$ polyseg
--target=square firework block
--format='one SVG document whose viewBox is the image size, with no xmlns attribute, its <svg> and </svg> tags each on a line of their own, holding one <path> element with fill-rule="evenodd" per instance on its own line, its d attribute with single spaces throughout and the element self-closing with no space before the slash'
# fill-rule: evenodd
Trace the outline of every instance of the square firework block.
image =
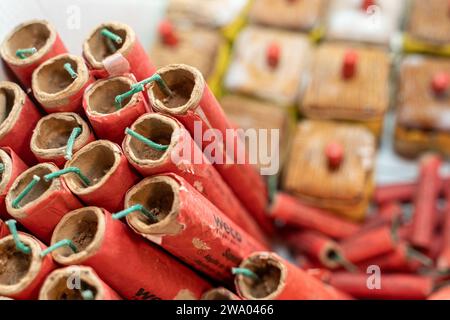
<svg viewBox="0 0 450 320">
<path fill-rule="evenodd" d="M 217 71 L 220 67 L 221 52 L 224 46 L 227 46 L 226 41 L 219 32 L 190 25 L 172 23 L 165 21 L 159 25 L 159 37 L 155 42 L 150 52 L 150 57 L 157 67 L 161 67 L 170 64 L 187 64 L 196 67 L 203 75 L 207 79 L 214 76 Z"/>
<path fill-rule="evenodd" d="M 393 35 L 400 30 L 405 4 L 405 0 L 374 0 L 370 1 L 366 0 L 331 0 L 330 2 L 326 26 L 326 38 L 330 40 L 336 40 L 353 41 L 388 46 Z"/>
<path fill-rule="evenodd" d="M 384 116 L 389 106 L 390 100 L 390 89 L 389 85 L 390 69 L 390 58 L 388 53 L 378 48 L 348 46 L 340 44 L 324 44 L 317 49 L 311 67 L 311 74 L 303 98 L 300 102 L 300 110 L 308 118 L 319 120 L 337 120 L 355 122 L 363 124 L 370 128 L 377 137 L 381 134 Z"/>
<path fill-rule="evenodd" d="M 264 99 L 282 105 L 293 105 L 298 98 L 302 82 L 311 53 L 311 46 L 307 37 L 296 33 L 252 26 L 242 31 L 235 44 L 233 56 L 227 73 L 225 77 L 225 88 L 234 93 L 242 93 Z"/>
<path fill-rule="evenodd" d="M 267 102 L 237 95 L 227 95 L 222 98 L 220 102 L 227 116 L 234 125 L 245 130 L 250 129 L 268 129 L 268 134 L 267 147 L 270 151 L 270 143 L 272 143 L 272 139 L 270 136 L 270 129 L 279 129 L 279 141 L 275 141 L 279 144 L 280 165 L 284 163 L 289 143 L 289 139 L 294 120 L 290 115 L 288 110 Z M 248 145 L 246 150 L 249 150 Z"/>
<path fill-rule="evenodd" d="M 431 150 L 440 152 L 450 157 L 450 61 L 446 59 L 432 58 L 420 56 L 408 56 L 402 63 L 400 71 L 400 79 L 395 138 L 396 150 L 401 154 L 410 157 L 418 156 L 423 152 Z"/>
<path fill-rule="evenodd" d="M 331 210 L 344 217 L 358 221 L 364 218 L 368 207 L 374 184 L 374 168 L 376 143 L 373 134 L 362 126 L 307 120 L 299 124 L 292 144 L 284 179 L 284 189 L 313 206 Z"/>
<path fill-rule="evenodd" d="M 421 0 L 413 0 L 411 7 L 411 11 L 406 29 L 408 41 L 421 45 L 430 46 L 432 51 L 434 46 L 436 50 L 447 48 L 446 51 L 450 55 L 450 2 L 445 0 L 429 0 L 425 1 Z"/>
<path fill-rule="evenodd" d="M 310 31 L 319 26 L 326 8 L 326 0 L 310 0 L 306 1 L 300 0 L 254 0 L 249 13 L 249 18 L 251 22 L 272 27 L 276 27 L 295 30 Z"/>
</svg>

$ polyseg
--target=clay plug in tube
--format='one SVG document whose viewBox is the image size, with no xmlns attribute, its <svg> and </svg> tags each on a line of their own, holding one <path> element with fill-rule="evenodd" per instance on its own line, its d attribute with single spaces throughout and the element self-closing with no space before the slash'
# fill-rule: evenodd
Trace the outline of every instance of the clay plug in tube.
<svg viewBox="0 0 450 320">
<path fill-rule="evenodd" d="M 29 168 L 10 148 L 5 147 L 0 149 L 0 218 L 8 219 L 11 218 L 8 214 L 6 210 L 5 200 L 7 193 L 17 176 Z"/>
<path fill-rule="evenodd" d="M 70 190 L 86 204 L 93 205 L 104 208 L 109 211 L 114 212 L 123 209 L 123 201 L 126 191 L 134 185 L 139 179 L 137 175 L 133 172 L 119 146 L 107 140 L 97 140 L 85 146 L 74 155 L 72 160 L 68 161 L 62 171 L 68 172 L 65 176 L 65 180 Z M 79 171 L 85 178 L 80 178 Z"/>
<path fill-rule="evenodd" d="M 32 87 L 34 96 L 47 113 L 64 112 L 73 112 L 82 113 L 82 99 L 85 89 L 94 82 L 94 78 L 90 74 L 88 69 L 83 59 L 77 56 L 69 54 L 63 54 L 48 60 L 42 64 L 33 72 L 32 81 Z"/>
<path fill-rule="evenodd" d="M 129 126 L 140 116 L 151 111 L 146 101 L 142 92 L 132 90 L 132 86 L 137 83 L 129 76 L 120 76 L 97 81 L 86 90 L 83 100 L 83 107 L 88 118 L 98 138 L 109 140 L 116 143 L 121 144 L 125 134 L 125 129 Z M 121 99 L 116 101 L 117 97 Z"/>
<path fill-rule="evenodd" d="M 41 117 L 41 114 L 22 89 L 16 83 L 5 81 L 0 81 L 0 147 L 9 147 L 25 162 L 29 165 L 35 164 L 36 160 L 30 149 L 30 142 L 33 130 Z"/>
<path fill-rule="evenodd" d="M 7 194 L 6 199 L 6 207 L 8 212 L 13 218 L 17 220 L 39 239 L 47 244 L 50 242 L 51 235 L 55 226 L 66 213 L 82 206 L 79 200 L 71 192 L 60 176 L 54 174 L 60 171 L 54 164 L 48 163 L 42 163 L 30 168 L 17 177 Z"/>
<path fill-rule="evenodd" d="M 33 71 L 40 65 L 47 60 L 60 54 L 66 53 L 67 51 L 54 27 L 48 22 L 44 20 L 30 20 L 19 25 L 15 28 L 6 37 L 0 48 L 0 53 L 2 58 L 11 69 L 22 84 L 28 90 L 31 86 L 31 80 Z"/>
<path fill-rule="evenodd" d="M 225 288 L 221 287 L 217 287 L 219 288 L 214 288 L 204 293 L 201 299 L 202 300 L 208 300 L 213 301 L 211 300 L 226 301 L 241 300 L 238 296 L 229 290 Z"/>
<path fill-rule="evenodd" d="M 22 233 L 15 233 L 16 238 L 12 235 L 0 239 L 0 259 L 1 263 L 0 274 L 0 296 L 5 296 L 16 299 L 30 300 L 38 298 L 39 290 L 47 275 L 56 268 L 56 264 L 52 260 L 51 256 L 47 255 L 43 257 L 41 255 L 46 248 L 42 243 L 30 235 Z M 18 249 L 16 240 L 20 244 Z"/>
<path fill-rule="evenodd" d="M 69 266 L 69 267 L 58 269 L 49 274 L 41 288 L 39 296 L 39 300 L 121 300 L 120 296 L 112 289 L 107 284 L 103 282 L 92 268 L 84 266 Z M 73 280 L 77 277 L 77 280 Z M 79 281 L 78 283 L 74 281 Z"/>
<path fill-rule="evenodd" d="M 242 141 L 237 135 L 234 127 L 227 118 L 222 108 L 212 93 L 199 70 L 193 67 L 181 64 L 174 64 L 159 69 L 158 73 L 166 85 L 166 90 L 162 90 L 161 86 L 153 84 L 149 88 L 148 93 L 151 106 L 157 112 L 170 115 L 178 119 L 191 134 L 194 138 L 200 129 L 203 135 L 209 129 L 215 129 L 222 135 L 222 141 L 226 140 L 227 134 L 233 133 L 233 146 L 225 146 L 225 144 L 219 144 L 219 148 L 215 148 L 214 165 L 222 177 L 253 217 L 266 232 L 270 234 L 274 232 L 273 225 L 265 210 L 268 204 L 268 195 L 266 183 L 253 165 L 245 161 L 238 164 L 238 159 L 247 159 Z M 211 148 L 209 140 L 202 139 L 201 145 L 203 151 Z M 234 147 L 234 152 L 229 151 Z M 233 164 L 228 163 L 232 160 Z"/>
<path fill-rule="evenodd" d="M 127 217 L 127 221 L 131 228 L 144 237 L 156 243 L 191 266 L 220 281 L 232 281 L 231 268 L 236 266 L 250 253 L 264 248 L 260 243 L 250 236 L 226 216 L 182 178 L 173 174 L 165 174 L 144 179 L 128 191 L 125 198 L 125 210 L 115 214 L 113 218 Z"/>
<path fill-rule="evenodd" d="M 51 253 L 56 261 L 62 265 L 70 265 L 79 264 L 92 267 L 103 280 L 125 299 L 144 300 L 177 299 L 199 299 L 204 292 L 211 288 L 208 283 L 187 267 L 171 256 L 157 248 L 132 232 L 123 222 L 113 219 L 110 213 L 97 207 L 86 207 L 67 213 L 55 229 L 52 239 L 53 247 L 58 243 L 72 243 L 76 249 L 76 253 L 69 246 L 62 246 Z"/>
<path fill-rule="evenodd" d="M 274 253 L 264 252 L 255 252 L 245 259 L 238 268 L 233 269 L 233 273 L 236 274 L 235 283 L 238 293 L 243 299 L 256 300 L 339 300 L 348 299 L 348 296 L 323 283 Z"/>
<path fill-rule="evenodd" d="M 149 176 L 162 173 L 172 172 L 183 178 L 193 186 L 227 216 L 252 236 L 268 247 L 267 239 L 262 231 L 227 185 L 211 163 L 206 159 L 201 150 L 195 143 L 190 135 L 176 119 L 166 115 L 153 113 L 140 116 L 127 131 L 127 135 L 123 142 L 123 150 L 129 162 L 144 176 Z M 184 147 L 191 151 L 191 157 L 183 153 Z M 197 155 L 202 161 L 194 161 Z"/>
<path fill-rule="evenodd" d="M 132 28 L 125 24 L 117 22 L 107 22 L 99 25 L 92 31 L 83 44 L 83 55 L 92 72 L 96 78 L 103 78 L 130 73 L 134 74 L 137 80 L 140 81 L 151 76 L 156 70 L 145 51 Z"/>
<path fill-rule="evenodd" d="M 35 128 L 31 139 L 30 146 L 32 151 L 39 162 L 52 162 L 59 167 L 63 167 L 67 160 L 72 159 L 73 154 L 87 144 L 95 140 L 93 133 L 86 122 L 76 113 L 55 113 L 44 117 L 38 122 Z"/>
</svg>

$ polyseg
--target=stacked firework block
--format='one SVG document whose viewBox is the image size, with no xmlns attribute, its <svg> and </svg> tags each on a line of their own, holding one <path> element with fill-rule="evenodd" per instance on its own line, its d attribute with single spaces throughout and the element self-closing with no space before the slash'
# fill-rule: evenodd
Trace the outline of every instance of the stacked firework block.
<svg viewBox="0 0 450 320">
<path fill-rule="evenodd" d="M 270 251 L 269 240 L 274 231 L 271 218 L 267 213 L 268 203 L 267 186 L 253 166 L 212 163 L 203 151 L 208 144 L 195 143 L 191 135 L 198 122 L 203 129 L 213 128 L 225 135 L 225 131 L 232 128 L 199 70 L 187 65 L 171 65 L 155 70 L 133 30 L 119 22 L 102 23 L 91 32 L 83 43 L 83 58 L 68 54 L 55 29 L 48 22 L 35 20 L 21 24 L 8 35 L 0 48 L 3 59 L 16 75 L 22 86 L 6 80 L 0 83 L 0 106 L 4 113 L 0 128 L 1 188 L 2 204 L 0 226 L 0 296 L 16 299 L 65 299 L 104 300 L 127 299 L 151 300 L 166 299 L 339 299 L 348 297 Z M 185 146 L 202 161 L 194 161 L 183 154 Z M 215 153 L 226 157 L 237 156 L 228 154 L 221 146 Z M 80 286 L 67 284 L 76 276 Z"/>
</svg>

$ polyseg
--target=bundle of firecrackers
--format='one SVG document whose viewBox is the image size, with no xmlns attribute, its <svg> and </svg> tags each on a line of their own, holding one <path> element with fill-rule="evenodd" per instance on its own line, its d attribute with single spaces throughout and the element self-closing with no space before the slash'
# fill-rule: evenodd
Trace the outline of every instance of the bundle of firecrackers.
<svg viewBox="0 0 450 320">
<path fill-rule="evenodd" d="M 82 45 L 83 56 L 70 55 L 54 27 L 46 21 L 35 20 L 22 23 L 7 35 L 0 48 L 1 57 L 18 82 L 0 81 L 0 201 L 0 297 L 10 299 L 76 300 L 161 299 L 248 300 L 450 299 L 450 180 L 441 174 L 448 143 L 448 109 L 450 101 L 450 62 L 443 57 L 448 54 L 450 7 L 445 1 L 389 1 L 171 0 L 166 18 L 158 28 L 159 38 L 147 54 L 132 28 L 120 22 L 104 22 L 92 30 Z M 208 156 L 211 142 L 194 140 L 197 124 L 203 129 L 214 129 L 224 136 L 237 128 L 280 129 L 281 173 L 268 177 L 259 175 L 262 163 L 213 162 Z M 419 158 L 417 182 L 375 186 L 375 161 L 386 112 L 394 99 L 398 99 L 395 147 L 401 155 Z M 432 53 L 442 58 L 413 54 L 401 58 L 390 51 L 391 35 L 403 28 L 402 51 Z M 238 158 L 221 143 L 214 158 Z M 184 146 L 200 161 L 181 161 Z M 250 146 L 236 137 L 233 141 L 243 153 Z M 289 249 L 289 255 L 275 253 L 280 245 Z M 400 83 L 393 100 L 393 82 Z M 393 74 L 399 59 L 398 80 Z"/>
</svg>

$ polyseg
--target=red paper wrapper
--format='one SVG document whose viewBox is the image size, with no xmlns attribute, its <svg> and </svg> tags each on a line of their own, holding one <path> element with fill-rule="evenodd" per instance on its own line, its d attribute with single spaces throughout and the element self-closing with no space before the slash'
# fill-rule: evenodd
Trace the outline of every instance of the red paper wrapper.
<svg viewBox="0 0 450 320">
<path fill-rule="evenodd" d="M 8 213 L 42 241 L 48 244 L 54 228 L 63 216 L 68 212 L 81 207 L 82 205 L 78 199 L 71 193 L 62 178 L 56 178 L 46 182 L 43 176 L 59 170 L 55 165 L 48 163 L 42 163 L 30 168 L 17 177 L 7 194 L 6 199 L 6 205 Z M 13 208 L 13 202 L 17 197 L 33 179 L 33 175 L 42 178 L 20 202 L 18 208 Z"/>
<path fill-rule="evenodd" d="M 446 183 L 445 188 L 446 198 L 447 202 L 444 213 L 444 220 L 442 226 L 441 244 L 441 248 L 439 256 L 437 260 L 437 265 L 438 269 L 446 271 L 450 270 L 450 183 Z M 434 244 L 437 241 L 433 241 Z"/>
<path fill-rule="evenodd" d="M 6 209 L 5 198 L 10 187 L 18 175 L 19 175 L 27 169 L 28 169 L 27 165 L 8 147 L 4 147 L 0 149 L 0 162 L 4 165 L 4 170 L 1 175 L 0 184 L 0 217 L 6 220 L 10 218 L 9 214 L 8 214 Z"/>
<path fill-rule="evenodd" d="M 231 267 L 237 267 L 244 257 L 255 251 L 261 250 L 265 247 L 249 235 L 227 217 L 182 178 L 173 174 L 165 174 L 145 179 L 128 191 L 125 198 L 125 209 L 140 203 L 149 210 L 153 210 L 158 221 L 154 222 L 140 213 L 133 213 L 127 217 L 127 222 L 137 233 L 159 245 L 185 262 L 215 279 L 222 281 L 231 281 L 233 277 L 231 273 Z"/>
<path fill-rule="evenodd" d="M 25 300 L 36 299 L 38 296 L 40 287 L 49 273 L 57 267 L 50 255 L 44 257 L 40 257 L 40 253 L 47 247 L 32 236 L 24 233 L 19 233 L 19 237 L 22 242 L 31 249 L 31 254 L 26 254 L 17 250 L 12 235 L 0 239 L 0 261 L 3 263 L 0 271 L 0 296 L 6 296 L 15 299 Z"/>
<path fill-rule="evenodd" d="M 391 225 L 403 217 L 403 208 L 398 202 L 392 202 L 381 205 L 377 212 L 370 217 L 366 223 L 362 227 L 362 231 L 364 231 L 384 226 Z"/>
<path fill-rule="evenodd" d="M 444 287 L 435 292 L 427 298 L 429 299 L 427 300 L 450 300 L 450 287 L 448 286 L 446 287 Z"/>
<path fill-rule="evenodd" d="M 211 287 L 208 283 L 187 267 L 132 232 L 121 221 L 113 220 L 110 213 L 103 209 L 95 207 L 86 207 L 74 211 L 66 215 L 55 229 L 52 239 L 52 244 L 64 239 L 72 240 L 79 250 L 75 255 L 69 248 L 61 248 L 53 251 L 54 260 L 63 265 L 80 264 L 94 268 L 98 275 L 125 299 L 146 300 L 173 299 L 199 299 L 203 293 Z"/>
<path fill-rule="evenodd" d="M 127 135 L 123 143 L 123 150 L 129 161 L 144 177 L 162 173 L 172 172 L 183 178 L 193 186 L 227 216 L 248 233 L 268 247 L 268 242 L 262 231 L 236 197 L 210 162 L 206 159 L 201 150 L 192 139 L 190 135 L 178 121 L 171 117 L 165 115 L 153 113 L 142 116 L 132 125 L 131 129 L 157 143 L 170 146 L 166 151 L 158 151 L 149 147 L 135 138 Z M 188 163 L 177 159 L 183 159 L 182 148 L 187 145 L 203 159 L 199 163 L 192 161 Z"/>
<path fill-rule="evenodd" d="M 31 138 L 30 146 L 33 153 L 40 163 L 47 162 L 52 162 L 62 169 L 67 160 L 65 157 L 69 138 L 74 128 L 80 128 L 81 132 L 76 138 L 73 145 L 73 149 L 72 153 L 76 153 L 80 149 L 87 144 L 95 140 L 95 138 L 87 123 L 76 113 L 55 113 L 44 117 L 38 122 Z"/>
<path fill-rule="evenodd" d="M 86 204 L 93 205 L 104 208 L 110 212 L 114 212 L 122 210 L 124 197 L 127 190 L 133 186 L 140 178 L 131 169 L 126 158 L 123 154 L 119 146 L 107 140 L 98 140 L 87 145 L 77 152 L 72 159 L 66 163 L 66 168 L 73 167 L 79 168 L 81 171 L 91 182 L 91 186 L 86 186 L 75 173 L 71 173 L 65 176 L 65 181 L 70 190 Z"/>
<path fill-rule="evenodd" d="M 155 73 L 156 69 L 150 61 L 148 56 L 138 39 L 133 29 L 128 26 L 128 25 L 116 22 L 102 23 L 92 31 L 83 45 L 83 55 L 95 78 L 105 78 L 111 76 L 115 76 L 130 73 L 134 74 L 137 80 L 140 81 L 149 77 Z M 112 51 L 108 44 L 109 39 L 102 35 L 101 32 L 104 29 L 114 33 L 122 38 L 122 44 L 110 43 L 116 48 Z"/>
<path fill-rule="evenodd" d="M 360 226 L 354 223 L 342 219 L 322 209 L 310 207 L 293 197 L 284 193 L 280 192 L 276 194 L 270 209 L 270 215 L 275 219 L 292 226 L 318 231 L 330 237 L 337 239 L 346 238 L 356 233 L 360 228 Z"/>
<path fill-rule="evenodd" d="M 204 134 L 211 128 L 221 133 L 224 142 L 227 136 L 227 130 L 233 133 L 235 129 L 227 119 L 220 105 L 209 88 L 200 72 L 195 68 L 184 65 L 169 65 L 157 71 L 173 92 L 173 97 L 166 97 L 156 84 L 151 85 L 148 91 L 150 102 L 155 111 L 171 115 L 177 118 L 191 134 L 198 145 L 201 141 L 196 141 L 196 133 L 200 128 Z M 225 164 L 227 159 L 236 160 L 239 151 L 245 154 L 245 148 L 239 138 L 235 137 L 233 141 L 236 147 L 233 154 L 228 149 L 232 147 L 216 141 L 218 147 L 214 156 L 221 160 L 224 164 L 213 163 L 224 180 L 263 229 L 271 235 L 274 231 L 273 226 L 265 211 L 268 204 L 268 196 L 266 184 L 253 166 L 247 163 L 236 165 Z M 211 142 L 206 139 L 201 139 L 202 148 L 204 152 L 211 148 Z M 213 139 L 218 139 L 216 132 Z"/>
<path fill-rule="evenodd" d="M 83 59 L 77 56 L 69 54 L 63 54 L 48 60 L 42 64 L 33 72 L 32 81 L 32 87 L 34 96 L 47 113 L 64 112 L 76 112 L 82 114 L 82 100 L 85 89 L 95 81 L 94 77 L 90 75 L 89 71 Z M 64 67 L 69 64 L 77 75 L 74 79 Z"/>
<path fill-rule="evenodd" d="M 41 117 L 40 113 L 22 89 L 15 83 L 5 81 L 0 83 L 0 104 L 4 106 L 5 113 L 2 117 L 2 121 L 0 127 L 0 147 L 11 147 L 18 156 L 29 165 L 35 164 L 36 160 L 30 148 L 30 142 L 33 130 Z M 10 109 L 9 113 L 5 112 Z"/>
<path fill-rule="evenodd" d="M 9 233 L 9 231 L 7 226 L 0 218 L 0 239 L 8 235 Z"/>
<path fill-rule="evenodd" d="M 332 274 L 331 278 L 329 283 L 337 289 L 347 293 L 355 298 L 368 299 L 383 299 L 406 300 L 419 300 L 424 299 L 432 292 L 434 283 L 431 278 L 413 275 L 395 274 L 381 274 L 381 286 L 379 290 L 372 286 L 371 279 L 374 275 L 366 274 L 356 274 L 342 272 Z"/>
<path fill-rule="evenodd" d="M 415 196 L 412 228 L 410 238 L 411 243 L 418 248 L 425 249 L 429 248 L 432 242 L 436 223 L 436 205 L 441 186 L 441 183 L 439 175 L 439 170 L 441 166 L 441 161 L 438 156 L 430 155 L 422 158 L 421 165 L 419 183 Z"/>
<path fill-rule="evenodd" d="M 82 290 L 90 290 L 93 295 L 92 300 L 121 300 L 120 296 L 104 282 L 103 282 L 92 268 L 84 266 L 71 266 L 56 270 L 49 274 L 41 288 L 39 296 L 39 300 L 84 300 L 82 294 Z M 69 284 L 73 286 L 73 288 L 69 288 Z"/>
<path fill-rule="evenodd" d="M 339 261 L 343 256 L 338 244 L 331 239 L 328 238 L 317 232 L 311 231 L 298 231 L 291 234 L 286 238 L 290 246 L 290 247 L 299 253 L 303 253 L 319 262 L 324 266 L 330 269 L 338 268 L 341 264 Z"/>
<path fill-rule="evenodd" d="M 217 300 L 224 301 L 231 300 L 229 301 L 236 300 L 241 300 L 239 297 L 229 290 L 225 288 L 221 287 L 217 288 L 215 288 L 211 289 L 204 293 L 201 299 L 202 300 Z"/>
<path fill-rule="evenodd" d="M 360 233 L 341 242 L 342 253 L 347 260 L 353 263 L 357 263 L 385 254 L 389 253 L 395 250 L 397 246 L 395 235 L 391 229 L 392 228 L 386 226 Z"/>
<path fill-rule="evenodd" d="M 248 269 L 255 273 L 258 277 L 257 280 L 239 275 L 236 276 L 235 283 L 239 296 L 245 299 L 256 300 L 337 300 L 348 299 L 348 296 L 321 282 L 304 271 L 290 263 L 274 253 L 262 252 L 257 252 L 252 254 L 241 263 L 240 267 Z"/>
<path fill-rule="evenodd" d="M 49 59 L 56 56 L 68 52 L 61 40 L 54 27 L 45 20 L 31 20 L 17 26 L 5 39 L 0 48 L 0 53 L 2 58 L 11 69 L 26 89 L 31 88 L 31 80 L 33 71 L 40 65 Z M 22 59 L 16 56 L 16 50 L 21 49 L 33 48 L 37 48 L 37 52 Z"/>
<path fill-rule="evenodd" d="M 121 109 L 117 110 L 115 106 L 115 97 L 128 91 L 131 89 L 131 85 L 136 82 L 129 76 L 121 76 L 97 81 L 90 87 L 86 91 L 83 100 L 83 107 L 88 118 L 98 138 L 105 139 L 121 144 L 125 135 L 125 129 L 130 126 L 139 116 L 151 111 L 144 97 L 144 94 L 140 92 L 136 93 L 129 98 L 124 100 Z"/>
<path fill-rule="evenodd" d="M 322 282 L 327 283 L 329 282 L 332 272 L 330 270 L 326 269 L 317 268 L 314 268 L 310 269 L 305 269 L 305 272 L 309 275 L 313 277 Z"/>
</svg>

